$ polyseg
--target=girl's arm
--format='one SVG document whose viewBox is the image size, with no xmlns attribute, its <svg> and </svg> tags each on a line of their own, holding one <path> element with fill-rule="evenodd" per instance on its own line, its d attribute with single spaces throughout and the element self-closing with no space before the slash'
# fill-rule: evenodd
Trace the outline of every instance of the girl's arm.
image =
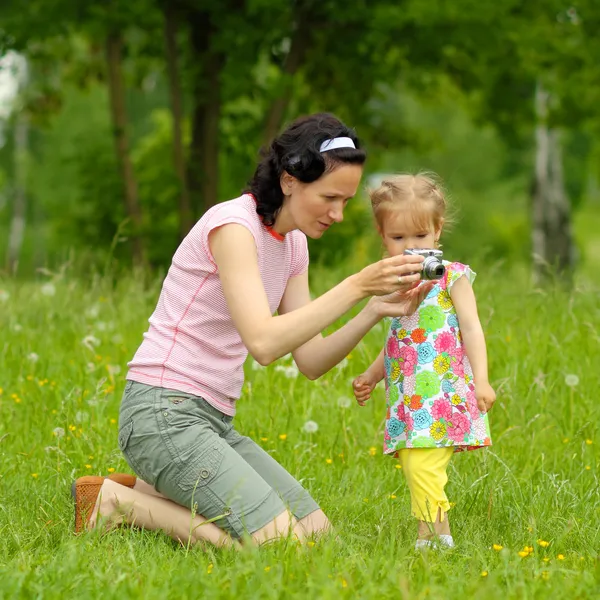
<svg viewBox="0 0 600 600">
<path fill-rule="evenodd" d="M 472 286 L 466 276 L 460 276 L 449 291 L 456 310 L 464 346 L 472 368 L 479 409 L 484 412 L 490 409 L 495 400 L 495 393 L 489 383 L 487 354 L 485 338 L 478 314 L 476 301 Z"/>
<path fill-rule="evenodd" d="M 385 375 L 384 358 L 385 349 L 382 349 L 379 355 L 367 370 L 356 378 L 352 384 L 355 397 L 359 405 L 363 406 L 370 397 L 377 384 L 382 380 Z"/>
<path fill-rule="evenodd" d="M 400 290 L 411 290 L 404 294 L 399 294 L 398 311 L 415 302 L 418 294 L 410 289 L 419 278 L 420 274 L 410 275 L 422 269 L 422 257 L 398 256 L 380 261 L 349 277 L 317 299 L 310 301 L 307 276 L 299 276 L 292 279 L 305 281 L 297 284 L 287 283 L 296 290 L 289 294 L 287 288 L 282 304 L 283 312 L 293 306 L 289 313 L 276 316 L 271 314 L 259 269 L 255 241 L 249 230 L 239 224 L 227 224 L 211 232 L 209 239 L 210 249 L 217 265 L 225 298 L 235 326 L 248 350 L 260 364 L 266 365 L 305 344 L 361 300 L 373 294 L 387 294 Z M 385 305 L 390 303 L 381 298 L 378 305 L 373 302 L 351 329 L 341 336 L 343 340 L 331 346 L 328 352 L 343 357 L 353 348 L 361 337 L 380 319 L 373 305 L 389 310 Z M 311 360 L 307 372 L 314 377 L 326 371 L 320 367 L 314 368 L 317 361 Z M 403 275 L 404 284 L 399 284 L 398 275 Z M 328 360 L 328 369 L 335 364 Z M 305 287 L 305 292 L 297 292 Z M 299 294 L 303 299 L 298 302 Z"/>
</svg>

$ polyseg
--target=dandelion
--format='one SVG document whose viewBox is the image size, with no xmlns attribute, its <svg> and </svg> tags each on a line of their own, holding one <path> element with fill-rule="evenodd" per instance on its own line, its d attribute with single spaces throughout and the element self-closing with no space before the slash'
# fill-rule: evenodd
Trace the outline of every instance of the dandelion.
<svg viewBox="0 0 600 600">
<path fill-rule="evenodd" d="M 96 319 L 99 315 L 100 311 L 100 307 L 97 305 L 93 305 L 87 309 L 86 312 L 86 316 L 91 319 Z"/>
<path fill-rule="evenodd" d="M 548 580 L 550 576 L 550 573 L 547 571 L 543 571 L 541 575 L 543 580 Z"/>
<path fill-rule="evenodd" d="M 395 499 L 398 497 L 394 494 L 392 494 L 388 497 L 391 499 Z"/>
<path fill-rule="evenodd" d="M 352 403 L 351 399 L 345 396 L 343 396 L 338 399 L 337 403 L 339 408 L 345 409 L 350 407 Z"/>
<path fill-rule="evenodd" d="M 287 434 L 280 434 L 279 437 L 280 440 L 285 441 L 287 438 Z"/>
<path fill-rule="evenodd" d="M 585 445 L 591 445 L 593 444 L 593 440 L 589 439 L 586 439 L 585 443 L 587 444 Z"/>
<path fill-rule="evenodd" d="M 503 546 L 498 544 L 493 544 L 492 549 L 498 552 L 502 550 L 503 548 Z"/>
<path fill-rule="evenodd" d="M 76 430 L 76 426 L 71 424 L 71 425 L 68 426 L 69 431 L 74 431 Z"/>
<path fill-rule="evenodd" d="M 22 327 L 19 323 L 15 323 L 13 326 L 13 331 L 17 333 L 21 332 L 23 328 Z"/>
<path fill-rule="evenodd" d="M 311 540 L 312 541 L 308 541 L 307 544 L 309 547 L 313 547 L 315 546 L 315 542 Z"/>
<path fill-rule="evenodd" d="M 53 429 L 53 432 L 52 432 L 55 437 L 60 438 L 64 436 L 65 434 L 65 430 L 61 427 L 57 427 Z"/>
<path fill-rule="evenodd" d="M 88 459 L 93 460 L 94 458 L 94 456 L 92 455 L 90 455 L 89 454 Z"/>
<path fill-rule="evenodd" d="M 115 468 L 111 467 L 110 467 L 106 470 L 110 473 L 113 473 L 115 470 Z"/>
<path fill-rule="evenodd" d="M 365 498 L 364 497 L 363 502 L 367 503 L 369 502 L 369 498 Z"/>
<path fill-rule="evenodd" d="M 370 456 L 375 456 L 377 452 L 377 449 L 375 447 L 371 447 L 370 446 L 369 451 Z"/>
<path fill-rule="evenodd" d="M 32 352 L 27 355 L 27 359 L 31 362 L 33 363 L 37 363 L 39 359 L 39 355 L 33 352 Z"/>
<path fill-rule="evenodd" d="M 575 387 L 579 384 L 579 377 L 575 374 L 569 374 L 565 376 L 565 384 L 570 387 L 574 388 Z"/>
<path fill-rule="evenodd" d="M 121 373 L 121 366 L 119 365 L 107 365 L 106 368 L 109 374 L 113 376 L 118 375 Z"/>
<path fill-rule="evenodd" d="M 333 460 L 330 458 L 328 458 L 324 461 L 328 464 L 332 464 Z"/>
<path fill-rule="evenodd" d="M 481 577 L 485 578 L 486 577 L 488 576 L 488 571 L 485 571 L 485 570 L 481 572 Z"/>
<path fill-rule="evenodd" d="M 265 572 L 269 572 L 271 569 L 271 567 L 270 566 L 266 566 L 264 569 Z"/>
<path fill-rule="evenodd" d="M 56 294 L 56 290 L 55 285 L 49 282 L 41 286 L 40 290 L 43 295 L 48 297 L 52 297 Z"/>
<path fill-rule="evenodd" d="M 15 403 L 19 404 L 22 401 L 20 397 L 19 397 L 15 394 L 13 394 L 13 396 Z"/>
<path fill-rule="evenodd" d="M 10 296 L 10 294 L 5 290 L 0 290 L 0 302 L 5 303 L 9 300 Z"/>
<path fill-rule="evenodd" d="M 90 372 L 95 371 L 96 367 L 95 363 L 91 362 L 88 362 L 86 367 L 89 373 Z"/>
<path fill-rule="evenodd" d="M 525 551 L 519 551 L 518 554 L 521 558 L 525 558 L 529 556 L 529 553 Z"/>
<path fill-rule="evenodd" d="M 88 464 L 86 464 L 85 467 L 87 469 L 91 469 L 92 467 L 92 465 Z"/>
<path fill-rule="evenodd" d="M 346 580 L 342 578 L 341 583 L 342 587 L 345 588 L 348 586 L 347 582 Z"/>
<path fill-rule="evenodd" d="M 34 478 L 38 478 L 38 473 L 33 473 L 30 475 Z"/>
<path fill-rule="evenodd" d="M 550 542 L 544 540 L 538 539 L 537 544 L 543 548 L 547 548 L 550 544 Z"/>
<path fill-rule="evenodd" d="M 3 388 L 0 387 L 0 396 L 4 395 L 3 394 Z"/>
<path fill-rule="evenodd" d="M 591 466 L 590 465 L 586 465 L 585 468 L 585 470 L 591 470 Z"/>
<path fill-rule="evenodd" d="M 565 444 L 569 443 L 570 439 L 565 437 L 564 439 L 563 437 L 563 443 Z"/>
<path fill-rule="evenodd" d="M 100 345 L 100 343 L 101 343 L 99 339 L 92 335 L 88 335 L 82 340 L 82 344 L 87 347 L 90 351 L 93 351 L 96 346 Z"/>
<path fill-rule="evenodd" d="M 75 416 L 75 420 L 77 423 L 81 423 L 85 421 L 87 421 L 88 417 L 89 416 L 87 412 L 83 411 L 78 411 Z"/>
<path fill-rule="evenodd" d="M 561 561 L 565 559 L 565 556 L 562 554 L 558 554 L 556 558 Z"/>
<path fill-rule="evenodd" d="M 397 469 L 402 469 L 402 466 L 400 464 L 396 464 L 395 467 Z"/>
<path fill-rule="evenodd" d="M 549 557 L 545 557 L 541 560 L 544 560 L 542 561 L 546 563 L 550 562 L 550 558 Z"/>
<path fill-rule="evenodd" d="M 110 424 L 114 425 L 115 423 L 116 425 L 117 421 L 115 418 L 111 418 L 110 420 Z"/>
<path fill-rule="evenodd" d="M 213 567 L 213 563 L 210 563 L 207 568 L 207 572 L 208 574 L 212 573 Z"/>
<path fill-rule="evenodd" d="M 309 420 L 304 423 L 303 430 L 307 433 L 315 433 L 317 432 L 319 428 L 318 424 L 315 421 Z"/>
<path fill-rule="evenodd" d="M 259 439 L 263 442 L 267 442 L 268 440 L 268 438 L 266 437 L 262 437 Z"/>
<path fill-rule="evenodd" d="M 279 365 L 275 367 L 275 371 L 284 373 L 287 378 L 294 379 L 298 376 L 299 372 L 298 368 L 294 365 L 288 366 Z"/>
<path fill-rule="evenodd" d="M 117 333 L 111 339 L 112 343 L 116 345 L 120 345 L 123 341 L 123 337 L 121 334 Z"/>
</svg>

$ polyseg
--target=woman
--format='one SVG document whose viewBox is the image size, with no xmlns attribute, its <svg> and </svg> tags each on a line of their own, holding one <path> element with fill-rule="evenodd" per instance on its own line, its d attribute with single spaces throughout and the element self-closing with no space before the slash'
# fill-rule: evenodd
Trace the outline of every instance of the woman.
<svg viewBox="0 0 600 600">
<path fill-rule="evenodd" d="M 318 114 L 298 119 L 274 140 L 259 164 L 246 194 L 208 210 L 177 249 L 144 340 L 130 363 L 120 414 L 119 445 L 136 476 L 84 477 L 75 482 L 76 530 L 94 527 L 99 517 L 164 531 L 184 543 L 206 541 L 227 546 L 246 533 L 257 543 L 293 533 L 300 538 L 331 528 L 328 519 L 306 490 L 264 450 L 234 429 L 232 420 L 243 383 L 243 365 L 248 353 L 264 366 L 291 352 L 300 371 L 313 381 L 338 364 L 373 326 L 384 317 L 412 314 L 432 286 L 427 283 L 416 289 L 423 258 L 415 256 L 398 256 L 377 262 L 351 276 L 312 302 L 309 291 L 307 237 L 320 238 L 330 226 L 343 220 L 343 210 L 358 188 L 366 156 L 355 134 L 331 114 Z M 332 335 L 323 338 L 321 332 L 361 300 L 373 296 L 357 316 Z"/>
</svg>

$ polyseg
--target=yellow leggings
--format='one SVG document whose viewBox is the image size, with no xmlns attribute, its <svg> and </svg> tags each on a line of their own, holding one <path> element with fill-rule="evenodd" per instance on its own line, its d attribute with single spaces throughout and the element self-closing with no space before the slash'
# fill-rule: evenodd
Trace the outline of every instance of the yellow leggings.
<svg viewBox="0 0 600 600">
<path fill-rule="evenodd" d="M 402 467 L 411 495 L 411 505 L 412 513 L 417 519 L 428 522 L 435 522 L 439 508 L 441 509 L 440 520 L 444 521 L 444 514 L 449 511 L 450 507 L 444 488 L 448 480 L 447 473 L 447 467 L 455 449 L 449 448 L 400 449 L 398 453 Z"/>
</svg>

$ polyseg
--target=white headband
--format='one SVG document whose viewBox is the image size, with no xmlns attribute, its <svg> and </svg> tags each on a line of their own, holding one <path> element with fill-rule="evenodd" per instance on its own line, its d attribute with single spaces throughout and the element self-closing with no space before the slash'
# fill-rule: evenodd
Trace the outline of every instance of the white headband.
<svg viewBox="0 0 600 600">
<path fill-rule="evenodd" d="M 348 137 L 339 137 L 335 138 L 326 140 L 321 144 L 320 149 L 321 153 L 332 150 L 340 148 L 356 148 L 356 147 L 352 139 Z"/>
</svg>

